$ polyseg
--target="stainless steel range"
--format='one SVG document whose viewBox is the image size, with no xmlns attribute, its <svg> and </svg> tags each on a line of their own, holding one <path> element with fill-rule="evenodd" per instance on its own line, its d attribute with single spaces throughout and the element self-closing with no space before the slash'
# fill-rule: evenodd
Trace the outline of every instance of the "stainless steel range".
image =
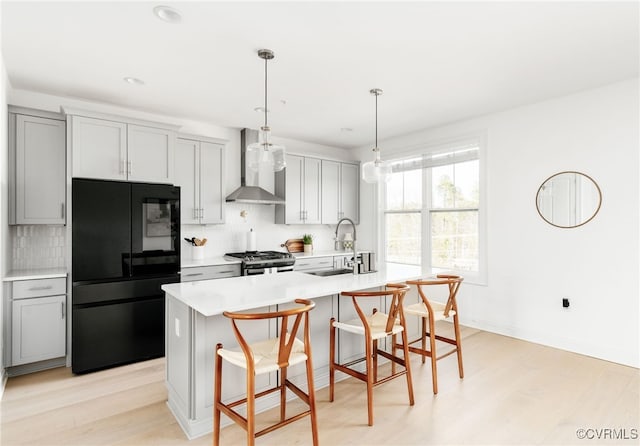
<svg viewBox="0 0 640 446">
<path fill-rule="evenodd" d="M 246 251 L 248 252 L 230 253 L 225 254 L 225 258 L 232 260 L 242 259 L 241 272 L 243 276 L 271 273 L 292 271 L 295 263 L 295 258 L 291 253 L 276 251 Z"/>
</svg>

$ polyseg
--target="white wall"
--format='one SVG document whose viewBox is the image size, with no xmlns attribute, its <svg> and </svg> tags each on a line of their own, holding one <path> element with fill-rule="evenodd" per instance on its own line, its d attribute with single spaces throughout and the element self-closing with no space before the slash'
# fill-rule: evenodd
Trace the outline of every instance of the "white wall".
<svg viewBox="0 0 640 446">
<path fill-rule="evenodd" d="M 632 366 L 639 367 L 639 179 L 639 79 L 631 80 L 511 110 L 383 141 L 380 145 L 384 159 L 392 157 L 393 152 L 422 143 L 444 139 L 471 132 L 484 131 L 487 135 L 487 198 L 488 286 L 464 284 L 461 290 L 461 317 L 467 325 Z M 535 200 L 537 189 L 548 176 L 564 170 L 576 170 L 588 174 L 599 184 L 603 195 L 602 206 L 596 218 L 584 226 L 572 229 L 560 229 L 547 224 L 537 214 Z M 372 187 L 363 184 L 362 209 L 362 233 L 375 245 L 376 231 L 372 219 L 375 215 L 375 195 Z M 370 158 L 370 147 L 358 150 L 363 160 Z M 570 309 L 561 308 L 562 297 L 570 297 Z"/>
</svg>

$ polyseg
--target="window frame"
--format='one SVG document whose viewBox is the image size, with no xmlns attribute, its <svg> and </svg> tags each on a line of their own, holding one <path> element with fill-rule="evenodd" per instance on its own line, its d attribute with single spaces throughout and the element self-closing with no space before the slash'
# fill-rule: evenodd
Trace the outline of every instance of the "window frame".
<svg viewBox="0 0 640 446">
<path fill-rule="evenodd" d="M 487 206 L 486 177 L 485 172 L 487 155 L 486 132 L 475 132 L 470 134 L 428 142 L 394 151 L 394 157 L 387 157 L 388 161 L 399 160 L 424 155 L 436 155 L 454 151 L 459 148 L 473 144 L 478 146 L 479 178 L 478 234 L 478 271 L 468 271 L 436 268 L 432 265 L 431 238 L 431 217 L 433 213 L 442 211 L 451 212 L 468 211 L 470 208 L 432 208 L 432 201 L 431 186 L 432 180 L 432 168 L 423 167 L 422 184 L 422 208 L 418 210 L 411 209 L 397 210 L 386 210 L 386 188 L 384 184 L 380 184 L 378 188 L 378 250 L 381 254 L 380 261 L 386 261 L 387 256 L 386 247 L 386 235 L 385 218 L 386 214 L 401 213 L 421 213 L 421 258 L 423 274 L 436 274 L 444 271 L 458 273 L 465 277 L 465 282 L 483 285 L 487 285 L 487 243 L 486 212 Z"/>
</svg>

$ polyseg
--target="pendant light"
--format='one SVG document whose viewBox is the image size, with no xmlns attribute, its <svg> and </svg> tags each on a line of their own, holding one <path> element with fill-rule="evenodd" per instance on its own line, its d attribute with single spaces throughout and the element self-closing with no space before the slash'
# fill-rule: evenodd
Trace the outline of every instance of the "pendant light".
<svg viewBox="0 0 640 446">
<path fill-rule="evenodd" d="M 262 49 L 258 51 L 258 56 L 265 61 L 264 76 L 265 81 L 264 90 L 264 124 L 260 129 L 258 142 L 250 144 L 246 147 L 246 159 L 248 167 L 257 172 L 264 165 L 270 165 L 274 172 L 280 171 L 286 167 L 286 158 L 285 147 L 271 142 L 270 128 L 268 124 L 267 91 L 267 62 L 275 57 L 273 51 L 266 49 Z"/>
<path fill-rule="evenodd" d="M 378 132 L 377 125 L 378 105 L 377 107 L 378 100 L 378 96 L 384 92 L 380 89 L 371 89 L 370 93 L 375 96 L 375 147 L 372 149 L 375 154 L 374 160 L 363 164 L 362 169 L 362 178 L 365 182 L 370 183 L 386 182 L 390 180 L 391 176 L 391 165 L 387 162 L 382 161 L 380 157 L 380 150 L 378 146 Z"/>
</svg>

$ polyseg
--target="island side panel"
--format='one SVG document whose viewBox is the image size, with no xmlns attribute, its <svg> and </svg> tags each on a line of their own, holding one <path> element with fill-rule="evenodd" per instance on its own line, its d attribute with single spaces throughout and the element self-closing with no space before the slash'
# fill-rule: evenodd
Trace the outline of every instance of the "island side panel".
<svg viewBox="0 0 640 446">
<path fill-rule="evenodd" d="M 314 377 L 314 387 L 317 389 L 328 386 L 329 382 L 329 345 L 330 321 L 332 317 L 337 317 L 337 295 L 330 295 L 313 299 L 315 306 L 313 310 L 309 313 L 311 346 L 312 352 L 312 362 Z M 289 367 L 288 378 L 297 385 L 303 389 L 307 389 L 306 374 L 305 363 Z M 303 332 L 300 330 L 297 337 L 303 340 Z"/>
<path fill-rule="evenodd" d="M 191 383 L 192 379 L 193 359 L 191 352 L 192 345 L 191 320 L 192 309 L 170 295 L 166 293 L 166 318 L 165 333 L 166 382 L 168 393 L 168 404 L 184 430 L 191 416 Z"/>
</svg>

